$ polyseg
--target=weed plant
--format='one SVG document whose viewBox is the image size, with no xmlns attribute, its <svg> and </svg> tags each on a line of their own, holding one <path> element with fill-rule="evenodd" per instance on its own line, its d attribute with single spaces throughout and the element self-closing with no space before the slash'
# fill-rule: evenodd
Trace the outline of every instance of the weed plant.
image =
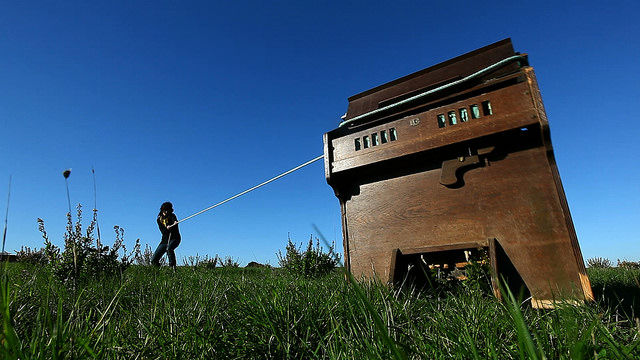
<svg viewBox="0 0 640 360">
<path fill-rule="evenodd" d="M 134 252 L 134 264 L 148 266 L 152 265 L 152 261 L 154 253 L 154 250 L 146 243 L 144 251 L 138 250 Z M 166 263 L 165 257 L 162 257 L 159 261 L 160 265 L 165 265 Z"/>
<path fill-rule="evenodd" d="M 340 256 L 335 252 L 334 248 L 335 244 L 330 245 L 325 253 L 317 238 L 315 246 L 311 235 L 307 245 L 306 250 L 302 251 L 302 244 L 296 246 L 289 237 L 284 256 L 279 250 L 277 255 L 279 264 L 282 268 L 294 274 L 311 277 L 324 275 L 335 269 L 340 260 Z"/>
<path fill-rule="evenodd" d="M 617 262 L 617 267 L 628 269 L 631 269 L 640 270 L 640 261 L 638 262 L 630 261 L 626 260 L 622 260 L 618 259 Z"/>
<path fill-rule="evenodd" d="M 38 227 L 43 237 L 45 245 L 43 251 L 56 280 L 74 287 L 80 282 L 101 277 L 107 277 L 118 274 L 122 274 L 123 270 L 133 262 L 134 257 L 140 257 L 140 245 L 138 239 L 132 253 L 128 254 L 124 242 L 124 230 L 118 226 L 114 227 L 116 238 L 112 247 L 103 245 L 100 241 L 95 239 L 93 234 L 97 221 L 97 210 L 93 209 L 93 218 L 85 230 L 82 225 L 82 207 L 79 203 L 77 207 L 77 220 L 74 225 L 71 213 L 67 213 L 67 225 L 64 237 L 64 249 L 60 249 L 49 240 L 45 227 L 44 220 L 38 218 Z"/>
<path fill-rule="evenodd" d="M 183 265 L 193 267 L 202 267 L 211 269 L 215 269 L 219 261 L 220 261 L 218 255 L 211 257 L 207 255 L 201 256 L 197 254 L 194 256 L 188 256 L 183 259 Z"/>
<path fill-rule="evenodd" d="M 16 252 L 16 260 L 20 262 L 33 264 L 37 264 L 44 265 L 48 264 L 48 259 L 46 254 L 43 248 L 37 249 L 33 249 L 29 247 L 22 246 L 20 250 Z"/>
<path fill-rule="evenodd" d="M 593 257 L 595 258 L 591 258 L 587 259 L 586 263 L 587 267 L 592 268 L 611 268 L 613 265 L 612 261 L 606 258 L 598 257 Z"/>
</svg>

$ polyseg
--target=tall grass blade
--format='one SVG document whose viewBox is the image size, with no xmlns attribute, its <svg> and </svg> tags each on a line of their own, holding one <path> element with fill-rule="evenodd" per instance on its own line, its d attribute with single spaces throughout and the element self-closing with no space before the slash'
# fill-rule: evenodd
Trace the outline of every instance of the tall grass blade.
<svg viewBox="0 0 640 360">
<path fill-rule="evenodd" d="M 629 347 L 616 341 L 610 331 L 604 325 L 600 323 L 598 327 L 600 331 L 604 338 L 604 342 L 608 344 L 610 349 L 615 355 L 615 359 L 637 359 L 637 357 L 630 355 L 630 354 L 637 345 L 640 339 L 636 339 L 633 346 Z"/>
<path fill-rule="evenodd" d="M 0 288 L 0 302 L 3 328 L 0 334 L 0 342 L 2 345 L 3 358 L 8 359 L 19 359 L 23 358 L 22 345 L 14 328 L 11 320 L 9 282 L 6 273 L 2 277 Z M 3 268 L 3 273 L 7 270 Z M 3 267 L 8 265 L 4 264 Z"/>
<path fill-rule="evenodd" d="M 102 246 L 101 245 L 101 237 L 100 230 L 97 217 L 97 191 L 96 182 L 95 171 L 93 167 L 92 170 L 93 179 L 94 197 L 94 210 L 93 208 L 94 213 L 95 225 L 96 223 L 97 239 L 98 247 Z"/>
<path fill-rule="evenodd" d="M 5 218 L 3 235 L 2 242 L 2 249 L 0 254 L 4 257 L 5 251 L 5 246 L 6 238 L 8 223 L 8 218 L 9 208 L 11 189 L 11 175 L 9 178 L 8 196 L 7 199 L 7 204 Z"/>
<path fill-rule="evenodd" d="M 373 319 L 378 334 L 381 338 L 382 341 L 392 353 L 394 359 L 403 360 L 407 360 L 407 355 L 401 350 L 390 336 L 388 330 L 377 311 L 367 297 L 363 289 L 358 283 L 353 275 L 345 268 L 345 274 L 356 293 L 359 300 L 358 305 L 366 307 L 365 309 Z M 319 237 L 325 244 L 325 246 L 329 247 L 329 243 L 315 224 L 313 226 Z M 344 266 L 341 260 L 339 265 Z"/>
<path fill-rule="evenodd" d="M 508 299 L 507 308 L 515 324 L 519 342 L 518 343 L 520 350 L 520 357 L 523 359 L 541 360 L 546 358 L 541 350 L 537 348 L 530 331 L 527 326 L 518 301 L 515 297 L 510 288 L 506 284 L 503 278 L 499 284 L 503 297 Z M 525 352 L 529 356 L 525 358 Z"/>
</svg>

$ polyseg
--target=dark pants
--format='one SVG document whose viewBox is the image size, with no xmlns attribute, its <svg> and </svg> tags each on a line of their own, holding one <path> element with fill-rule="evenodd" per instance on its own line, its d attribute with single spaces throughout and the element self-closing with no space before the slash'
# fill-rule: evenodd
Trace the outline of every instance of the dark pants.
<svg viewBox="0 0 640 360">
<path fill-rule="evenodd" d="M 160 266 L 160 260 L 166 251 L 169 262 L 169 266 L 174 267 L 176 266 L 176 259 L 174 250 L 177 248 L 180 243 L 181 239 L 177 239 L 172 241 L 171 239 L 167 247 L 167 242 L 161 242 L 156 249 L 152 259 L 152 264 L 156 266 Z"/>
</svg>

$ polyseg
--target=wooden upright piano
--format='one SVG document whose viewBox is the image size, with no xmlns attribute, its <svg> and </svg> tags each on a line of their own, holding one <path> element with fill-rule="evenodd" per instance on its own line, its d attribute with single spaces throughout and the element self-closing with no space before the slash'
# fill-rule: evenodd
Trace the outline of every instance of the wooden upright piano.
<svg viewBox="0 0 640 360">
<path fill-rule="evenodd" d="M 494 292 L 499 296 L 498 279 L 504 278 L 514 292 L 520 288 L 532 297 L 532 305 L 540 307 L 551 306 L 558 299 L 591 300 L 593 296 L 553 153 L 548 122 L 534 72 L 525 55 L 514 52 L 509 38 L 350 97 L 347 111 L 338 127 L 324 135 L 325 174 L 341 205 L 345 266 L 355 277 L 374 278 L 394 283 L 419 279 L 424 270 L 452 271 L 468 264 L 469 257 L 484 251 L 492 267 Z"/>
</svg>

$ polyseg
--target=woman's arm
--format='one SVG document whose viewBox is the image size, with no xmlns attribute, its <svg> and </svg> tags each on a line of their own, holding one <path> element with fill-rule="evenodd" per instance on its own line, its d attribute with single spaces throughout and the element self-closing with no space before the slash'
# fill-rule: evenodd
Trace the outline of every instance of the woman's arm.
<svg viewBox="0 0 640 360">
<path fill-rule="evenodd" d="M 169 217 L 169 225 L 167 225 L 167 229 L 169 229 L 178 224 L 178 220 L 176 215 L 172 213 Z"/>
</svg>

